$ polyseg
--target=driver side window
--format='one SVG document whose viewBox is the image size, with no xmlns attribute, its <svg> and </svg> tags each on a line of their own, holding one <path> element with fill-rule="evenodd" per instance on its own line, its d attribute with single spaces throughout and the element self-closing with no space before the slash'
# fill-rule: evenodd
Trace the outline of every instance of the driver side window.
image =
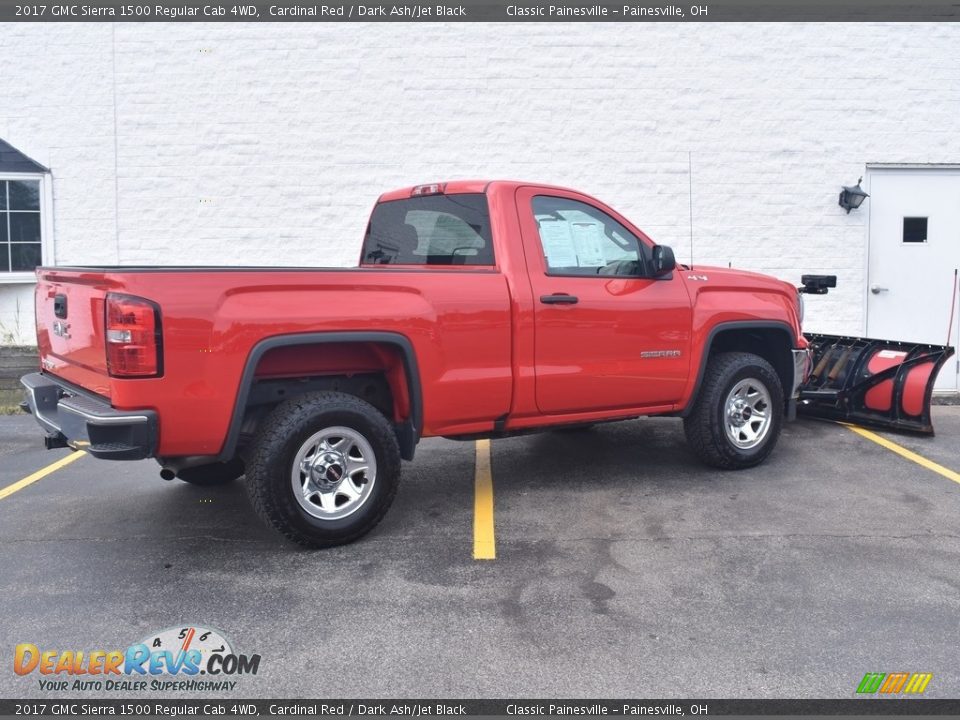
<svg viewBox="0 0 960 720">
<path fill-rule="evenodd" d="M 532 206 L 549 275 L 571 275 L 582 276 L 615 275 L 639 276 L 644 274 L 644 261 L 641 242 L 620 223 L 602 211 L 579 201 L 549 196 L 534 196 Z"/>
</svg>

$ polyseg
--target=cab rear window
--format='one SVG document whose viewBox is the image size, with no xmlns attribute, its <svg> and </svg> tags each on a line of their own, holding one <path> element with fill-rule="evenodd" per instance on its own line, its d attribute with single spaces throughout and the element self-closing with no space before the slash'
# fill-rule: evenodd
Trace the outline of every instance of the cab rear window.
<svg viewBox="0 0 960 720">
<path fill-rule="evenodd" d="M 482 192 L 477 194 L 431 195 L 379 203 L 373 211 L 365 238 L 362 257 L 364 263 L 400 265 L 434 265 L 490 266 L 494 263 L 487 198 Z"/>
</svg>

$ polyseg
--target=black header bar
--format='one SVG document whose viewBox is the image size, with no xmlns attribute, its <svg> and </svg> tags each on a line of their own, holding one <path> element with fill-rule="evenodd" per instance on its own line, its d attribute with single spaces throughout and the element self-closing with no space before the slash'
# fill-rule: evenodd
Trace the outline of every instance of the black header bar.
<svg viewBox="0 0 960 720">
<path fill-rule="evenodd" d="M 734 700 L 711 699 L 539 700 L 375 699 L 321 700 L 205 699 L 152 700 L 132 698 L 126 699 L 66 699 L 0 700 L 0 717 L 104 715 L 198 717 L 272 716 L 385 718 L 438 716 L 443 717 L 463 716 L 508 718 L 561 717 L 670 717 L 733 716 L 746 717 L 767 716 L 794 717 L 831 716 L 848 718 L 884 715 L 903 717 L 960 716 L 960 700 L 855 698 L 827 700 Z"/>
<path fill-rule="evenodd" d="M 357 2 L 352 0 L 331 0 L 324 2 L 277 0 L 273 2 L 218 2 L 190 0 L 161 0 L 157 2 L 139 2 L 135 0 L 90 0 L 86 2 L 67 2 L 0 0 L 0 21 L 55 22 L 687 22 L 878 22 L 954 22 L 960 19 L 960 0 L 692 0 L 624 0 L 620 2 L 583 0 L 548 2 L 533 0 L 448 0 L 415 2 L 410 0 Z"/>
</svg>

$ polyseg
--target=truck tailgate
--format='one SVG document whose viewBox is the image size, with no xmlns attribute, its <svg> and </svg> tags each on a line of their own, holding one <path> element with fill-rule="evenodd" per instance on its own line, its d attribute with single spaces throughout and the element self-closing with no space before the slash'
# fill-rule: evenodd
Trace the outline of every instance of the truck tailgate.
<svg viewBox="0 0 960 720">
<path fill-rule="evenodd" d="M 106 360 L 104 329 L 105 323 L 104 310 L 108 284 L 105 273 L 96 271 L 42 269 L 39 273 L 36 294 L 38 347 L 44 371 L 52 373 L 73 384 L 103 396 L 110 398 L 110 386 Z"/>
</svg>

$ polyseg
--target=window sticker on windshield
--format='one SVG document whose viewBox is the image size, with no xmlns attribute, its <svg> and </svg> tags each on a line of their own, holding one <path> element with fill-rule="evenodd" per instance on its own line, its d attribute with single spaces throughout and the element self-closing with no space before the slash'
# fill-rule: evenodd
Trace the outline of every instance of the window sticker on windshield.
<svg viewBox="0 0 960 720">
<path fill-rule="evenodd" d="M 577 253 L 571 233 L 570 226 L 567 222 L 560 221 L 540 220 L 539 229 L 544 252 L 547 259 L 548 266 L 552 268 L 561 267 L 578 267 Z"/>
<path fill-rule="evenodd" d="M 580 267 L 600 267 L 606 264 L 601 245 L 600 235 L 601 231 L 599 224 L 592 222 L 588 223 L 582 222 L 573 222 L 571 226 L 572 237 Z"/>
</svg>

